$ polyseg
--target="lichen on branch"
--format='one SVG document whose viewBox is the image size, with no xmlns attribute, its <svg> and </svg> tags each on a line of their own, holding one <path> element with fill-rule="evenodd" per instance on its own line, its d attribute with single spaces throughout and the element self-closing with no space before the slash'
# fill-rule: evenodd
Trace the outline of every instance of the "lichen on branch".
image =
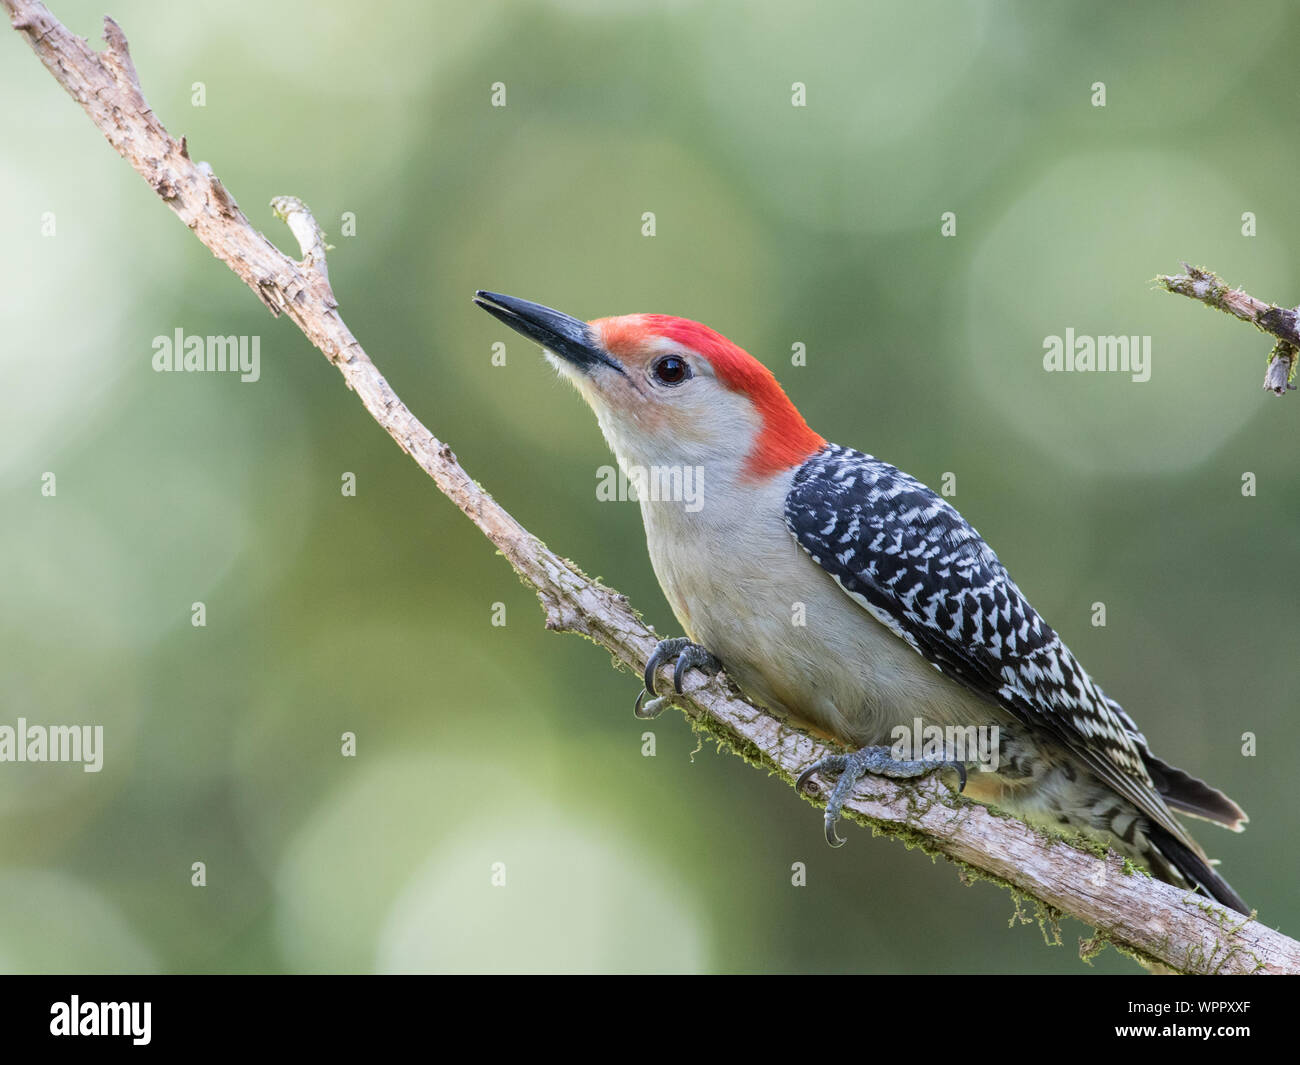
<svg viewBox="0 0 1300 1065">
<path fill-rule="evenodd" d="M 1269 355 L 1263 388 L 1279 396 L 1296 388 L 1297 355 L 1300 351 L 1300 308 L 1286 308 L 1261 301 L 1239 289 L 1232 288 L 1213 272 L 1184 262 L 1184 273 L 1179 275 L 1160 275 L 1154 280 L 1168 292 L 1183 295 L 1256 326 L 1260 330 L 1277 339 Z"/>
</svg>

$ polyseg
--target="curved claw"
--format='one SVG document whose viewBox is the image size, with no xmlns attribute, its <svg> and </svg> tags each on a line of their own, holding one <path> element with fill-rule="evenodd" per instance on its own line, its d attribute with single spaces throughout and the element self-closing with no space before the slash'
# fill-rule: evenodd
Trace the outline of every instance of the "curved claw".
<svg viewBox="0 0 1300 1065">
<path fill-rule="evenodd" d="M 847 766 L 847 759 L 842 755 L 832 755 L 819 759 L 803 770 L 797 779 L 795 784 L 797 792 L 802 792 L 809 779 L 815 774 L 824 770 L 841 775 Z"/>
<path fill-rule="evenodd" d="M 658 646 L 648 659 L 643 676 L 644 689 L 643 694 L 657 695 L 655 680 L 656 673 L 663 660 Z"/>
<path fill-rule="evenodd" d="M 967 782 L 967 770 L 965 764 L 961 762 L 951 762 L 946 764 L 958 773 L 959 780 L 958 793 L 964 792 Z"/>
<path fill-rule="evenodd" d="M 636 700 L 633 710 L 634 716 L 642 720 L 648 720 L 656 718 L 662 713 L 668 704 L 666 697 L 652 697 L 649 702 L 645 702 L 648 692 L 643 688 Z"/>
<path fill-rule="evenodd" d="M 845 844 L 846 840 L 838 835 L 836 828 L 840 815 L 843 799 L 838 793 L 842 789 L 838 786 L 829 794 L 824 822 L 824 833 L 828 845 L 833 848 L 839 848 Z M 825 770 L 842 774 L 848 769 L 847 759 L 841 755 L 832 755 L 815 762 L 803 770 L 795 782 L 797 792 L 802 793 L 811 777 L 820 771 Z"/>
</svg>

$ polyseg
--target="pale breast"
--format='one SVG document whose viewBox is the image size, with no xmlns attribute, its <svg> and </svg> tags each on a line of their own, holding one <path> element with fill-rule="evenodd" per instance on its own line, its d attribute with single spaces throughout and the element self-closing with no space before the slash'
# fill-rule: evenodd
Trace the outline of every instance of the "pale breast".
<svg viewBox="0 0 1300 1065">
<path fill-rule="evenodd" d="M 773 711 L 810 723 L 851 745 L 888 744 L 891 729 L 920 717 L 928 725 L 987 723 L 1001 716 L 995 707 L 943 675 L 846 595 L 799 547 L 781 519 L 785 485 L 776 482 L 771 490 L 778 497 L 733 515 L 717 504 L 693 514 L 669 503 L 642 503 L 652 564 L 669 603 L 688 636 L 718 656 L 740 688 Z"/>
</svg>

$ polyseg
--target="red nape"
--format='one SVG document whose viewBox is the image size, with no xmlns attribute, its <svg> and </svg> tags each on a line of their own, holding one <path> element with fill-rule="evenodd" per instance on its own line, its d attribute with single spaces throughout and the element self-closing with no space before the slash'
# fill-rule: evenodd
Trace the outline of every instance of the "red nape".
<svg viewBox="0 0 1300 1065">
<path fill-rule="evenodd" d="M 746 464 L 746 472 L 755 477 L 764 476 L 800 465 L 826 444 L 826 440 L 810 428 L 769 370 L 744 350 L 708 326 L 688 319 L 665 315 L 644 314 L 626 317 L 643 337 L 658 336 L 670 339 L 708 359 L 720 381 L 729 389 L 749 396 L 762 418 L 762 429 Z M 606 324 L 606 343 L 612 341 Z"/>
</svg>

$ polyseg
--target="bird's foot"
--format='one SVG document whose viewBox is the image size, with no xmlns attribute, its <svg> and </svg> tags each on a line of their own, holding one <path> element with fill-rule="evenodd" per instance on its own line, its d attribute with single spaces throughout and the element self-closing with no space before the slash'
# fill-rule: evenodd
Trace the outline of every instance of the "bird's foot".
<svg viewBox="0 0 1300 1065">
<path fill-rule="evenodd" d="M 647 661 L 644 674 L 644 688 L 636 700 L 634 712 L 637 717 L 647 719 L 658 716 L 668 705 L 668 696 L 657 697 L 655 678 L 658 670 L 666 662 L 676 659 L 673 674 L 673 687 L 677 694 L 683 693 L 682 683 L 685 672 L 691 668 L 697 668 L 711 675 L 721 670 L 721 662 L 707 650 L 684 637 L 661 640 Z M 653 698 L 645 702 L 647 694 Z"/>
<path fill-rule="evenodd" d="M 838 774 L 838 779 L 828 797 L 825 812 L 825 833 L 827 841 L 832 847 L 842 846 L 845 841 L 837 835 L 836 828 L 843 805 L 860 779 L 869 774 L 897 779 L 915 778 L 940 769 L 951 769 L 959 775 L 959 792 L 965 789 L 967 777 L 965 764 L 957 761 L 903 760 L 894 758 L 889 746 L 864 747 L 849 754 L 832 755 L 821 759 L 804 770 L 796 782 L 797 791 L 802 792 L 806 783 L 814 773 Z"/>
</svg>

